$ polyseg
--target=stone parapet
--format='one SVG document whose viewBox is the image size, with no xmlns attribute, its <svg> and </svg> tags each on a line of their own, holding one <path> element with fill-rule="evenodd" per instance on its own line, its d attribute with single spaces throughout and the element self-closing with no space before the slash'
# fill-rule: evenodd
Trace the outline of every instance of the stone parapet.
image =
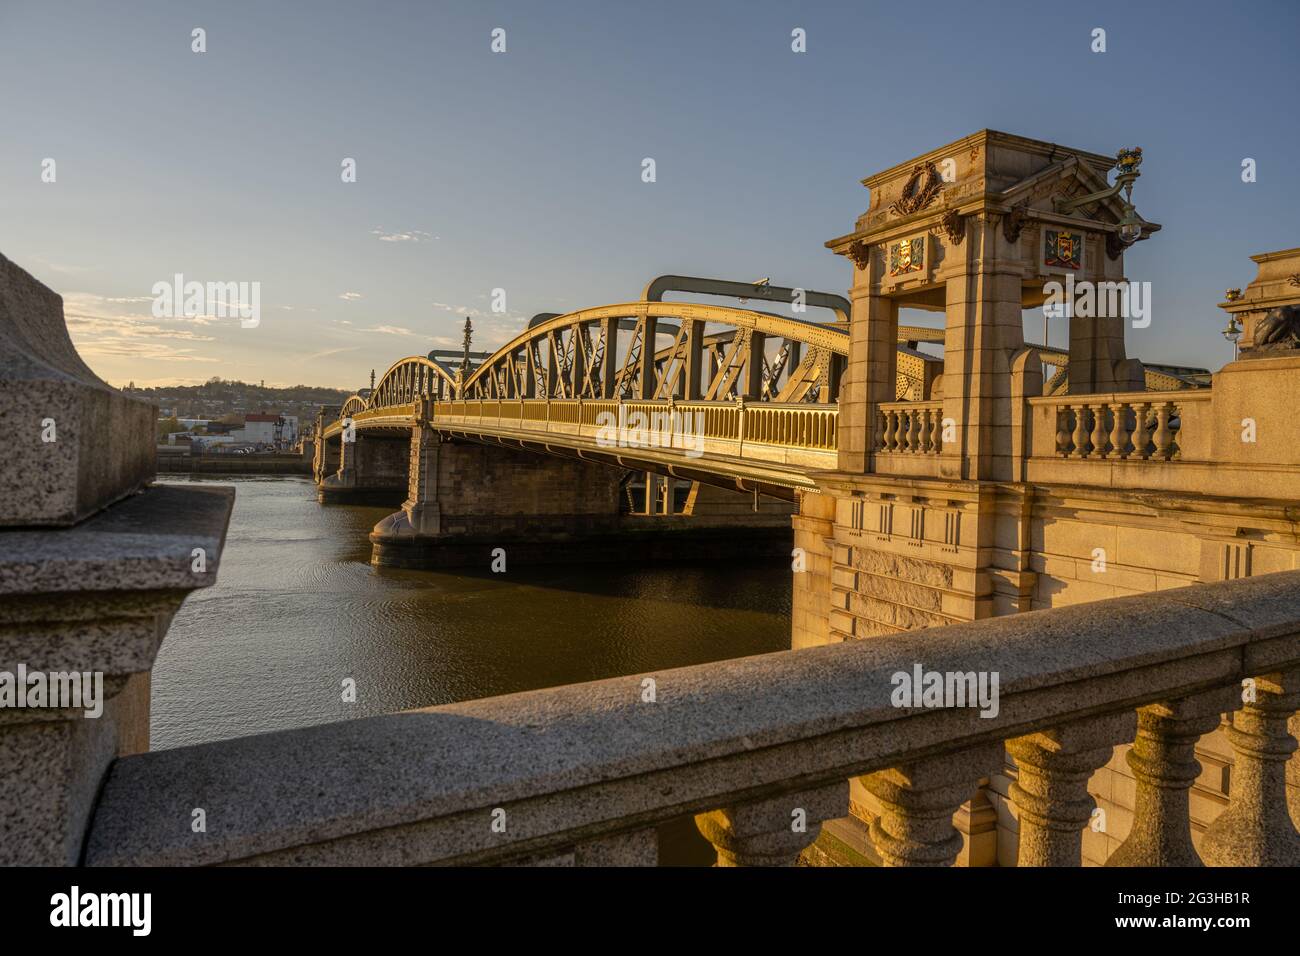
<svg viewBox="0 0 1300 956">
<path fill-rule="evenodd" d="M 0 254 L 0 433 L 6 437 L 6 454 L 0 458 L 0 526 L 69 526 L 144 486 L 155 474 L 154 428 L 157 408 L 112 389 L 86 366 L 74 349 L 63 319 L 62 297 Z"/>
<path fill-rule="evenodd" d="M 1013 738 L 1040 750 L 1062 747 L 1080 758 L 1035 757 L 1034 813 L 1055 834 L 1037 856 L 1060 863 L 1082 812 L 1077 777 L 1124 728 L 1122 714 L 1222 687 L 1227 708 L 1243 680 L 1288 671 L 1300 663 L 1300 573 L 1286 573 L 809 649 L 766 655 L 121 758 L 114 764 L 92 824 L 86 862 L 94 865 L 499 863 L 514 860 L 553 860 L 572 865 L 604 858 L 593 846 L 648 848 L 647 830 L 686 814 L 703 814 L 701 828 L 731 865 L 789 864 L 824 822 L 847 811 L 847 779 L 876 774 L 872 785 L 890 805 L 883 861 L 908 865 L 949 862 L 961 844 L 939 810 L 956 807 Z M 1000 674 L 999 706 L 994 716 L 969 707 L 895 706 L 893 675 L 923 662 L 928 670 Z M 1285 802 L 1276 774 L 1242 784 L 1266 789 L 1232 794 L 1246 808 Z M 194 806 L 222 806 L 224 826 L 197 835 L 182 823 Z M 780 821 L 798 820 L 807 836 L 780 830 Z M 1180 821 L 1156 815 L 1145 826 L 1177 827 Z M 637 851 L 624 860 L 651 863 L 654 855 Z"/>
</svg>

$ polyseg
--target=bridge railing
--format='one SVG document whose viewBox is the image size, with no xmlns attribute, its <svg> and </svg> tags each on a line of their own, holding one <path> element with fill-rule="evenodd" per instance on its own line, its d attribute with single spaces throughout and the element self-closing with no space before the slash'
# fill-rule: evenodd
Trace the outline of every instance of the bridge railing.
<svg viewBox="0 0 1300 956">
<path fill-rule="evenodd" d="M 1202 494 L 1249 499 L 1300 499 L 1300 483 L 1293 417 L 1285 400 L 1287 381 L 1261 362 L 1259 371 L 1244 361 L 1229 375 L 1233 382 L 1212 389 L 1035 397 L 1027 399 L 1028 450 L 1023 479 L 1034 483 L 1079 485 L 1120 489 Z"/>
<path fill-rule="evenodd" d="M 678 451 L 829 468 L 835 466 L 837 409 L 833 406 L 802 403 L 689 402 L 661 400 L 629 401 L 589 399 L 554 400 L 526 399 L 440 401 L 434 405 L 434 422 L 441 425 L 470 426 L 512 433 L 540 432 L 576 437 L 628 447 L 647 445 Z"/>
<path fill-rule="evenodd" d="M 1296 746 L 1286 722 L 1300 705 L 1300 571 L 1276 574 L 533 692 L 125 757 L 113 765 L 89 830 L 86 859 L 89 864 L 654 864 L 658 858 L 656 827 L 691 813 L 724 865 L 790 865 L 817 836 L 821 822 L 848 815 L 851 777 L 876 798 L 882 811 L 870 832 L 875 851 L 886 866 L 951 864 L 962 844 L 951 818 L 985 776 L 1004 770 L 1008 752 L 1018 764 L 1009 798 L 1019 821 L 1019 865 L 1077 865 L 1092 806 L 1086 779 L 1109 760 L 1115 745 L 1135 742 L 1136 818 L 1110 863 L 1127 865 L 1195 865 L 1275 865 L 1297 862 L 1300 840 L 1287 809 L 1286 760 Z M 1228 806 L 1194 844 L 1188 817 L 1188 791 L 1197 775 L 1192 742 L 1218 727 L 1227 712 L 1236 753 Z M 208 831 L 195 834 L 185 823 L 191 807 L 209 807 Z"/>
<path fill-rule="evenodd" d="M 943 419 L 941 400 L 884 403 L 877 406 L 876 451 L 884 453 L 896 452 L 910 454 L 938 455 L 942 449 Z"/>
<path fill-rule="evenodd" d="M 1142 392 L 1040 397 L 1027 400 L 1033 410 L 1033 457 L 1101 460 L 1162 461 L 1203 461 L 1209 459 L 1211 393 L 1210 389 L 1167 392 Z"/>
</svg>

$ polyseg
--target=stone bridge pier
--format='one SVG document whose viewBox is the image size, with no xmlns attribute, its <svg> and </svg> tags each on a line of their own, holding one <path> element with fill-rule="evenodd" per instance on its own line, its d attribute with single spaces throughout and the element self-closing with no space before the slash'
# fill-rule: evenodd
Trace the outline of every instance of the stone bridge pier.
<svg viewBox="0 0 1300 956">
<path fill-rule="evenodd" d="M 318 500 L 322 503 L 385 504 L 398 500 L 407 482 L 408 456 L 408 440 L 404 434 L 365 433 L 349 428 L 337 438 L 323 440 L 317 459 L 319 471 L 325 471 L 324 477 L 318 480 Z M 327 470 L 337 456 L 337 469 Z"/>
<path fill-rule="evenodd" d="M 374 564 L 401 567 L 435 567 L 491 563 L 496 548 L 504 548 L 509 559 L 539 560 L 559 542 L 594 540 L 619 530 L 623 470 L 575 458 L 565 458 L 447 438 L 431 425 L 431 400 L 424 399 L 406 447 L 407 461 L 402 468 L 409 492 L 399 511 L 378 522 L 371 534 Z"/>
<path fill-rule="evenodd" d="M 319 486 L 326 477 L 337 472 L 340 464 L 340 440 L 336 438 L 332 440 L 325 437 L 326 426 L 338 418 L 340 406 L 322 406 L 317 412 L 313 450 L 313 480 Z"/>
<path fill-rule="evenodd" d="M 791 506 L 776 500 L 754 510 L 753 495 L 693 485 L 682 512 L 628 508 L 627 483 L 633 472 L 616 464 L 451 438 L 432 423 L 433 401 L 423 399 L 411 432 L 403 472 L 408 494 L 400 509 L 377 524 L 371 534 L 373 564 L 413 568 L 475 566 L 502 568 L 500 560 L 520 564 L 634 561 L 781 558 L 789 553 Z M 351 449 L 345 446 L 338 476 L 345 474 Z M 321 495 L 333 494 L 338 484 L 327 479 Z"/>
</svg>

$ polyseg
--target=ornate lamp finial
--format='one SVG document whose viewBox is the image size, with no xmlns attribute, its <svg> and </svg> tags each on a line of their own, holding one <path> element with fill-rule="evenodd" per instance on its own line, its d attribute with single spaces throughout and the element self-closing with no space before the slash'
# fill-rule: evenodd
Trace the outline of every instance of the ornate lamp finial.
<svg viewBox="0 0 1300 956">
<path fill-rule="evenodd" d="M 464 327 L 463 340 L 463 357 L 461 365 L 462 374 L 466 376 L 468 375 L 473 326 L 469 316 L 466 316 Z"/>
</svg>

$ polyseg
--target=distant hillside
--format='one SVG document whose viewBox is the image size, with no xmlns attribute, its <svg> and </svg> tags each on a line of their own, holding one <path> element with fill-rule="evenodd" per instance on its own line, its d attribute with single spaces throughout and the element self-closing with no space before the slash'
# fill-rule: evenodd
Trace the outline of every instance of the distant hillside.
<svg viewBox="0 0 1300 956">
<path fill-rule="evenodd" d="M 301 420 L 314 418 L 321 405 L 339 405 L 352 393 L 346 390 L 303 385 L 279 388 L 214 378 L 199 386 L 168 386 L 153 388 L 136 388 L 132 382 L 122 390 L 128 394 L 158 404 L 161 414 L 170 414 L 180 418 L 197 418 L 214 420 L 258 412 L 272 412 L 296 416 Z"/>
</svg>

